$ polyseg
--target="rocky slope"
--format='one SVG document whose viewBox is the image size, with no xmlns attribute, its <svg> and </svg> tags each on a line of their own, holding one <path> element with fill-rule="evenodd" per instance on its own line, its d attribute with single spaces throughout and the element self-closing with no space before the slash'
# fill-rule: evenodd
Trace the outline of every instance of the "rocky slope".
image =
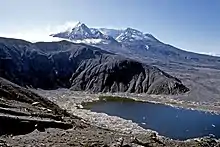
<svg viewBox="0 0 220 147">
<path fill-rule="evenodd" d="M 169 75 L 154 67 L 144 65 L 138 62 L 127 59 L 127 60 L 115 57 L 107 57 L 104 59 L 89 60 L 82 63 L 73 75 L 71 79 L 72 86 L 71 89 L 76 90 L 89 90 L 95 92 L 127 92 L 131 93 L 133 92 L 138 93 L 161 94 L 161 93 L 166 94 L 174 94 L 183 93 L 189 90 L 179 81 L 179 80 Z"/>
<path fill-rule="evenodd" d="M 48 42 L 32 43 L 21 40 L 10 39 L 4 38 L 0 38 L 0 76 L 16 83 L 22 86 L 27 86 L 36 88 L 51 89 L 55 89 L 61 87 L 70 88 L 74 90 L 86 90 L 96 92 L 135 92 L 140 93 L 142 92 L 156 94 L 176 94 L 188 91 L 188 89 L 182 84 L 180 80 L 169 75 L 155 67 L 140 63 L 136 61 L 119 56 L 102 50 L 98 48 L 82 44 L 75 44 L 67 41 L 55 42 Z"/>
<path fill-rule="evenodd" d="M 67 129 L 72 128 L 71 123 L 65 122 L 65 118 L 71 116 L 67 112 L 61 109 L 55 104 L 48 100 L 32 92 L 25 88 L 23 88 L 4 79 L 0 77 L 0 135 L 16 135 L 25 134 L 31 132 L 36 129 L 42 132 L 46 128 L 58 128 Z"/>
<path fill-rule="evenodd" d="M 86 119 L 81 119 L 77 117 L 65 117 L 67 114 L 51 102 L 27 89 L 26 89 L 0 78 L 1 90 L 7 91 L 9 95 L 14 95 L 15 94 L 20 95 L 17 100 L 17 96 L 6 96 L 0 92 L 1 101 L 0 122 L 0 146 L 6 147 L 43 146 L 63 146 L 67 147 L 72 146 L 83 147 L 87 146 L 88 147 L 104 147 L 138 147 L 142 146 L 151 147 L 158 147 L 162 146 L 173 147 L 173 146 L 180 147 L 184 147 L 195 146 L 202 147 L 206 146 L 215 147 L 219 146 L 219 140 L 208 138 L 199 139 L 183 141 L 173 140 L 161 137 L 152 132 L 140 133 L 135 134 L 125 133 L 121 130 L 115 130 L 116 128 L 112 126 L 111 130 L 88 124 Z M 58 91 L 54 90 L 56 98 L 52 98 L 57 104 L 62 105 L 66 103 L 65 107 L 72 108 L 74 103 L 70 103 L 75 99 L 72 97 L 80 98 L 79 95 L 67 92 L 72 98 L 59 96 Z M 72 121 L 73 129 L 67 121 Z M 127 125 L 121 124 L 125 131 Z M 82 99 L 86 99 L 88 96 L 84 96 Z M 70 98 L 72 101 L 64 101 Z M 113 121 L 111 124 L 119 124 Z M 43 92 L 44 96 L 47 92 Z M 54 95 L 49 94 L 50 97 Z M 8 116 L 2 116 L 2 114 L 6 115 Z M 22 102 L 24 98 L 25 102 Z M 74 111 L 80 111 L 79 109 Z"/>
</svg>

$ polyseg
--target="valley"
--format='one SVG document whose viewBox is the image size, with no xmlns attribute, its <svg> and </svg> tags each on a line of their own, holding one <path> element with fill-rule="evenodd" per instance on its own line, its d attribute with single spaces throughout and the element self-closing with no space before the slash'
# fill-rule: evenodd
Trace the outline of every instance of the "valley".
<svg viewBox="0 0 220 147">
<path fill-rule="evenodd" d="M 214 129 L 215 136 L 210 132 L 199 135 L 195 134 L 191 136 L 179 138 L 174 135 L 174 138 L 162 133 L 153 127 L 147 128 L 135 121 L 135 118 L 120 117 L 116 114 L 109 115 L 105 114 L 103 109 L 102 114 L 88 110 L 82 108 L 84 103 L 97 101 L 100 96 L 112 96 L 127 97 L 139 102 L 144 102 L 159 103 L 164 107 L 171 106 L 170 109 L 180 108 L 188 112 L 186 117 L 195 111 L 189 110 L 190 109 L 200 110 L 198 112 L 211 114 L 219 118 L 220 106 L 220 101 L 219 97 L 220 89 L 220 71 L 219 67 L 220 63 L 220 57 L 209 56 L 185 51 L 164 43 L 157 39 L 152 35 L 130 28 L 123 30 L 89 28 L 84 23 L 79 23 L 73 28 L 50 36 L 62 38 L 59 42 L 29 42 L 24 40 L 0 37 L 0 42 L 0 111 L 1 115 L 0 130 L 1 135 L 0 140 L 0 145 L 5 146 L 55 146 L 132 146 L 136 146 L 140 145 L 145 146 L 215 146 L 219 146 L 219 138 L 216 132 L 218 125 Z M 113 107 L 119 111 L 120 106 L 116 101 Z M 212 127 L 212 121 L 207 124 Z M 152 110 L 156 108 L 152 106 Z M 137 109 L 132 107 L 130 109 Z"/>
</svg>

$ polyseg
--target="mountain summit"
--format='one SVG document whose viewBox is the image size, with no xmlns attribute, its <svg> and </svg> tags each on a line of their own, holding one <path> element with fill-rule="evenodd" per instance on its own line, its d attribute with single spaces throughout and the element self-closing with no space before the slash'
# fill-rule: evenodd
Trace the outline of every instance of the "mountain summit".
<svg viewBox="0 0 220 147">
<path fill-rule="evenodd" d="M 102 33 L 99 29 L 91 28 L 87 27 L 84 23 L 78 22 L 73 28 L 69 29 L 66 30 L 66 31 L 50 35 L 51 36 L 60 38 L 67 39 L 76 43 L 80 43 L 93 44 L 102 43 L 108 41 L 113 41 L 115 42 L 114 38 L 108 35 Z"/>
<path fill-rule="evenodd" d="M 129 27 L 123 30 L 120 30 L 108 28 L 90 28 L 83 23 L 79 22 L 72 28 L 59 33 L 53 34 L 50 36 L 66 39 L 76 43 L 83 43 L 95 46 L 107 51 L 125 56 L 142 62 L 147 62 L 151 61 L 160 60 L 162 64 L 165 61 L 172 61 L 177 62 L 175 61 L 186 63 L 190 62 L 191 63 L 202 63 L 206 64 L 211 62 L 209 61 L 217 61 L 218 63 L 218 58 L 212 57 L 214 59 L 210 60 L 210 56 L 197 54 L 195 53 L 185 51 L 164 43 L 160 41 L 152 35 Z"/>
<path fill-rule="evenodd" d="M 128 28 L 124 30 L 116 39 L 116 40 L 120 42 L 125 41 L 132 41 L 145 40 L 149 40 L 153 41 L 155 39 L 152 37 L 150 37 L 146 35 L 140 31 L 137 30 L 132 28 Z"/>
<path fill-rule="evenodd" d="M 53 34 L 50 36 L 61 38 L 72 40 L 77 39 L 82 39 L 93 38 L 93 35 L 91 31 L 84 23 L 79 22 L 71 29 L 66 30 L 66 31 L 55 34 Z"/>
</svg>

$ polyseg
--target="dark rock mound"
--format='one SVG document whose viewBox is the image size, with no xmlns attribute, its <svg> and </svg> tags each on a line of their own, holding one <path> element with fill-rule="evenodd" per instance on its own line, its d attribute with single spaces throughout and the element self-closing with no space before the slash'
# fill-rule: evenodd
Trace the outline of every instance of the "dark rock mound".
<svg viewBox="0 0 220 147">
<path fill-rule="evenodd" d="M 121 56 L 104 51 L 98 48 L 82 44 L 75 44 L 67 41 L 53 42 L 47 42 L 31 43 L 20 40 L 0 38 L 0 77 L 3 77 L 21 86 L 25 86 L 37 88 L 50 89 L 55 89 L 60 87 L 69 88 L 76 90 L 86 90 L 96 92 L 130 92 L 156 94 L 174 94 L 183 93 L 189 90 L 181 82 L 181 81 L 167 74 L 155 67 L 143 64 L 133 60 L 127 59 Z"/>
<path fill-rule="evenodd" d="M 141 64 L 141 63 L 127 59 L 127 60 L 122 59 L 118 58 L 107 57 L 102 63 L 98 62 L 94 60 L 90 60 L 82 63 L 73 75 L 71 79 L 72 86 L 71 89 L 76 90 L 83 90 L 95 92 L 127 92 L 134 93 L 132 92 L 138 93 L 161 94 L 175 94 L 187 92 L 189 90 L 181 82 L 181 81 L 165 73 L 157 68 Z"/>
</svg>

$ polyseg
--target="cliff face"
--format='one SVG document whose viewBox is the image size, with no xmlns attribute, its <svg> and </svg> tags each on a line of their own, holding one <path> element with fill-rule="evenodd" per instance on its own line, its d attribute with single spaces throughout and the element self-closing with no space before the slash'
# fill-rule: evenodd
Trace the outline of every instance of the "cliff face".
<svg viewBox="0 0 220 147">
<path fill-rule="evenodd" d="M 95 92 L 134 92 L 139 93 L 162 94 L 176 94 L 188 91 L 188 88 L 183 85 L 181 81 L 169 75 L 155 67 L 151 66 L 104 51 L 98 48 L 82 44 L 74 44 L 66 41 L 46 43 L 32 43 L 20 40 L 0 38 L 0 76 L 22 86 L 30 86 L 35 88 L 54 89 L 61 87 L 70 88 L 74 90 L 83 90 Z"/>
</svg>

